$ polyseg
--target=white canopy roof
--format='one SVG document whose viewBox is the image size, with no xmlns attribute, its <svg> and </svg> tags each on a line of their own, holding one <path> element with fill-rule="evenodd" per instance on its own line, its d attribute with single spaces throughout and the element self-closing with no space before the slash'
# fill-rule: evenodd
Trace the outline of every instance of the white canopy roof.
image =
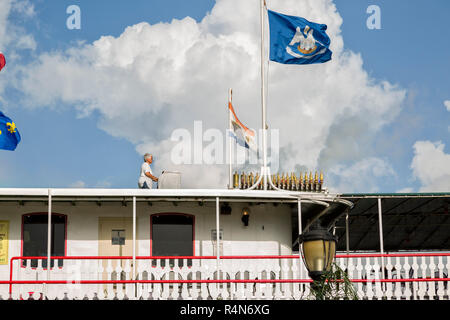
<svg viewBox="0 0 450 320">
<path fill-rule="evenodd" d="M 252 199 L 256 201 L 270 200 L 272 202 L 297 202 L 299 198 L 306 202 L 312 201 L 337 202 L 353 205 L 347 200 L 341 199 L 338 194 L 307 192 L 265 190 L 217 189 L 111 189 L 89 188 L 81 188 L 77 189 L 71 188 L 0 188 L 0 201 L 23 200 L 48 197 L 51 193 L 52 199 L 57 200 L 60 198 L 78 200 L 82 198 L 86 200 L 99 200 L 99 198 L 106 200 L 112 198 L 125 198 L 134 197 L 138 200 L 143 198 L 148 201 L 163 199 L 167 201 L 175 201 L 183 199 L 185 201 L 197 201 L 200 199 L 206 199 L 214 200 L 218 197 L 221 199 L 243 199 L 248 200 Z"/>
</svg>

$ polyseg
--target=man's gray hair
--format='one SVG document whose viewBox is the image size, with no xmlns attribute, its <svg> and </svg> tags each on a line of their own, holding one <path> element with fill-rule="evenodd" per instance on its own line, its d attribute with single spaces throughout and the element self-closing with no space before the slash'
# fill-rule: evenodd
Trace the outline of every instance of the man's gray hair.
<svg viewBox="0 0 450 320">
<path fill-rule="evenodd" d="M 148 158 L 152 156 L 153 155 L 149 153 L 145 153 L 144 156 L 144 161 L 148 160 L 146 159 Z"/>
</svg>

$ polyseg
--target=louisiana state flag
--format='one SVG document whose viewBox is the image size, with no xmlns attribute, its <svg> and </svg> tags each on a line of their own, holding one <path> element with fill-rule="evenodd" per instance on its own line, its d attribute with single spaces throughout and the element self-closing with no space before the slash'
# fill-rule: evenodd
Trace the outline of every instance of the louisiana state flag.
<svg viewBox="0 0 450 320">
<path fill-rule="evenodd" d="M 330 43 L 330 39 L 326 33 L 327 26 L 324 24 L 319 24 L 311 22 L 301 17 L 291 16 L 282 14 L 268 10 L 269 23 L 270 29 L 270 60 L 284 64 L 307 64 L 322 63 L 331 60 L 332 52 L 329 48 Z"/>
<path fill-rule="evenodd" d="M 231 102 L 229 102 L 229 109 L 231 112 L 231 119 L 230 119 L 232 126 L 233 130 L 229 134 L 235 139 L 238 144 L 246 148 L 251 149 L 254 151 L 257 151 L 257 146 L 255 140 L 255 132 L 244 125 L 237 117 Z"/>
<path fill-rule="evenodd" d="M 20 134 L 14 122 L 10 118 L 6 116 L 0 111 L 0 149 L 14 151 L 21 139 Z"/>
</svg>

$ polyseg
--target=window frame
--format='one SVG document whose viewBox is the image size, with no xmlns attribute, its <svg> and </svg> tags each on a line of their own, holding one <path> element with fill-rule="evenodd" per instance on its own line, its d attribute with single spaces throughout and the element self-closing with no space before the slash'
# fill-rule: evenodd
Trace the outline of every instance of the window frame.
<svg viewBox="0 0 450 320">
<path fill-rule="evenodd" d="M 167 216 L 173 215 L 174 216 L 180 215 L 182 216 L 186 216 L 192 219 L 192 256 L 195 256 L 195 215 L 191 214 L 172 212 L 164 212 L 162 213 L 155 213 L 150 215 L 150 256 L 153 256 L 153 217 L 164 215 Z M 174 259 L 178 256 L 173 256 Z"/>
<path fill-rule="evenodd" d="M 26 213 L 22 215 L 21 224 L 21 245 L 20 252 L 22 257 L 25 257 L 23 256 L 24 242 L 24 232 L 25 218 L 28 216 L 47 216 L 48 218 L 48 212 L 34 212 L 30 213 Z M 54 217 L 56 216 L 59 217 L 63 217 L 64 219 L 64 257 L 67 256 L 67 230 L 68 222 L 67 224 L 68 219 L 66 214 L 54 213 L 52 211 L 52 218 Z M 20 264 L 21 268 L 25 268 L 27 267 L 23 265 L 23 260 L 21 260 Z M 45 267 L 42 266 L 43 270 L 47 270 L 47 266 Z M 55 267 L 51 267 L 51 263 L 50 265 L 50 270 L 51 270 Z M 33 269 L 37 269 L 37 267 L 30 267 Z M 63 266 L 60 267 L 58 266 L 59 269 L 63 268 Z M 52 219 L 52 224 L 53 224 L 54 220 Z"/>
</svg>

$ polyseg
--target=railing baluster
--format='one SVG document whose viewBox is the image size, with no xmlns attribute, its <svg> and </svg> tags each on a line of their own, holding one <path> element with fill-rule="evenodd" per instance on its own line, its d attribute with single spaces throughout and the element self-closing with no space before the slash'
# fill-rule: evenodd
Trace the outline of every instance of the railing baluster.
<svg viewBox="0 0 450 320">
<path fill-rule="evenodd" d="M 108 300 L 112 300 L 114 298 L 115 294 L 114 289 L 114 285 L 111 283 L 110 283 L 106 285 L 106 295 Z M 107 261 L 107 266 L 106 270 L 107 274 L 107 280 L 113 280 L 113 273 L 114 271 L 111 258 L 110 260 L 109 258 Z M 114 280 L 116 280 L 115 278 L 114 276 Z"/>
<path fill-rule="evenodd" d="M 412 265 L 409 264 L 408 257 L 404 257 L 404 263 L 403 267 L 405 271 L 404 276 L 404 278 L 413 278 L 414 276 L 414 271 Z M 404 285 L 405 289 L 404 290 L 404 296 L 406 300 L 409 300 L 414 299 L 414 291 L 411 290 L 415 287 L 413 287 L 413 283 L 407 282 L 405 282 Z"/>
<path fill-rule="evenodd" d="M 430 282 L 427 282 L 427 288 L 428 286 L 427 295 L 429 300 L 434 300 L 437 290 L 437 286 L 436 282 L 432 281 L 428 281 Z M 435 266 L 436 268 L 436 266 L 434 262 L 434 257 L 429 257 L 429 262 L 427 266 L 425 267 L 428 267 L 429 273 L 427 273 L 427 277 L 434 278 L 436 274 Z"/>
<path fill-rule="evenodd" d="M 395 282 L 393 285 L 395 289 L 394 290 L 394 295 L 396 300 L 401 300 L 402 298 L 402 287 L 403 283 L 399 282 Z M 401 274 L 402 266 L 400 262 L 400 257 L 396 257 L 396 263 L 394 267 L 395 269 L 395 278 L 393 274 L 393 278 L 399 279 L 401 278 Z"/>
<path fill-rule="evenodd" d="M 446 268 L 447 274 L 446 272 L 446 277 L 450 277 L 450 257 L 448 256 L 445 257 L 446 261 Z M 446 292 L 444 294 L 447 298 L 448 300 L 450 297 L 450 283 L 448 282 L 446 282 Z"/>
<path fill-rule="evenodd" d="M 92 280 L 96 280 L 97 274 L 96 276 L 97 268 L 96 261 L 94 260 L 86 260 L 86 266 L 88 270 L 89 279 Z M 90 300 L 94 299 L 96 295 L 96 286 L 95 284 L 91 284 L 87 286 L 89 289 L 86 295 L 86 297 Z"/>
<path fill-rule="evenodd" d="M 130 259 L 126 259 L 128 260 L 125 260 L 125 266 L 123 270 L 124 280 L 132 280 L 132 274 L 131 263 Z M 125 286 L 125 297 L 128 299 L 133 300 L 135 299 L 134 290 L 134 285 L 130 283 L 126 283 Z"/>
<path fill-rule="evenodd" d="M 439 278 L 443 278 L 444 270 L 443 258 L 444 257 L 440 256 L 438 258 L 438 266 L 437 264 L 438 276 Z M 437 288 L 438 286 L 437 293 L 437 299 L 443 299 L 445 294 L 443 281 L 438 281 Z"/>
<path fill-rule="evenodd" d="M 192 276 L 192 280 L 197 280 L 198 276 L 197 272 L 201 273 L 199 266 L 199 261 L 198 259 L 194 259 L 192 262 L 191 272 Z M 197 283 L 192 283 L 190 291 L 190 296 L 191 296 L 193 300 L 197 300 L 199 298 L 198 285 Z"/>
<path fill-rule="evenodd" d="M 162 280 L 163 276 L 163 273 L 161 265 L 161 259 L 157 259 L 155 260 L 156 264 L 154 268 L 151 268 L 152 276 L 154 280 Z M 156 300 L 161 298 L 161 295 L 163 291 L 163 288 L 162 284 L 158 283 L 153 285 L 152 292 L 152 298 Z"/>
<path fill-rule="evenodd" d="M 386 272 L 386 279 L 393 279 L 393 270 L 392 259 L 391 257 L 387 257 L 385 261 L 386 261 L 386 266 L 385 264 Z M 384 289 L 384 294 L 387 300 L 391 300 L 393 296 L 393 284 L 392 282 L 388 282 L 384 285 L 385 291 Z"/>
<path fill-rule="evenodd" d="M 164 259 L 165 267 L 162 267 L 164 276 L 165 277 L 160 279 L 170 280 L 170 270 L 169 259 Z M 170 288 L 169 283 L 164 283 L 162 286 L 161 298 L 165 300 L 170 296 Z M 169 272 L 168 270 L 169 268 Z"/>
<path fill-rule="evenodd" d="M 374 273 L 372 273 L 372 269 L 373 270 L 371 263 L 370 265 L 370 258 L 367 258 L 366 261 L 365 269 L 366 277 L 367 280 L 371 280 L 375 278 Z M 373 288 L 373 284 L 372 281 L 368 281 L 367 283 L 366 290 L 366 297 L 369 299 L 367 300 L 372 300 L 374 296 Z"/>
<path fill-rule="evenodd" d="M 96 275 L 95 279 L 98 280 L 102 280 L 103 278 L 104 267 L 103 266 L 103 260 L 99 259 L 100 260 L 95 260 L 96 271 Z M 97 295 L 96 296 L 99 300 L 103 300 L 105 297 L 105 296 L 103 288 L 103 284 L 97 284 L 96 287 L 96 291 Z"/>
<path fill-rule="evenodd" d="M 293 259 L 292 261 L 292 265 L 291 269 L 292 269 L 293 278 L 297 279 L 301 279 L 300 274 L 299 259 Z M 299 283 L 295 283 L 293 284 L 292 285 L 293 290 L 292 294 L 292 298 L 296 300 L 299 300 L 301 295 L 300 288 L 301 284 Z M 270 276 L 270 270 L 268 273 L 269 273 Z M 266 298 L 268 298 L 267 296 L 266 294 Z"/>
<path fill-rule="evenodd" d="M 289 267 L 287 259 L 281 259 L 282 275 L 282 279 L 289 279 Z M 283 294 L 285 299 L 292 299 L 292 293 L 291 284 L 289 283 L 283 283 Z"/>
<path fill-rule="evenodd" d="M 363 268 L 361 256 L 357 258 L 356 269 L 356 279 L 362 279 L 362 274 Z M 361 282 L 359 282 L 357 286 L 357 292 L 359 297 L 363 298 L 365 294 L 364 290 L 365 284 Z"/>
<path fill-rule="evenodd" d="M 136 273 L 136 280 L 143 280 L 143 276 L 144 268 L 143 266 L 145 262 L 145 260 L 140 260 L 136 259 L 135 261 L 136 265 L 135 267 Z M 145 298 L 143 297 L 144 293 L 144 288 L 146 284 L 142 283 L 138 283 L 133 286 L 136 288 L 136 299 L 139 300 L 142 298 L 142 299 L 146 299 L 147 297 Z"/>
<path fill-rule="evenodd" d="M 381 266 L 378 262 L 379 260 L 378 258 L 374 258 L 373 273 L 375 281 L 374 286 L 374 298 L 378 299 L 382 299 L 383 295 L 383 293 L 381 289 L 381 282 L 379 281 L 382 277 L 381 275 L 382 269 L 381 271 Z"/>
<path fill-rule="evenodd" d="M 419 278 L 418 275 L 419 266 L 417 262 L 417 258 L 415 255 L 413 258 L 413 262 L 411 266 L 413 274 L 412 278 L 415 279 Z M 411 283 L 413 284 L 412 295 L 413 293 L 412 299 L 415 299 L 416 295 L 420 300 L 420 297 L 418 297 L 419 289 L 419 283 L 415 282 Z"/>
<path fill-rule="evenodd" d="M 43 259 L 38 259 L 38 264 L 36 269 L 35 270 L 34 274 L 35 276 L 35 280 L 46 280 L 46 278 L 47 272 L 44 273 L 43 266 Z M 38 299 L 37 293 L 40 292 L 41 286 L 37 284 L 34 284 L 30 286 L 31 292 L 34 292 L 30 295 L 36 300 Z M 49 267 L 48 265 L 47 268 Z"/>
</svg>

